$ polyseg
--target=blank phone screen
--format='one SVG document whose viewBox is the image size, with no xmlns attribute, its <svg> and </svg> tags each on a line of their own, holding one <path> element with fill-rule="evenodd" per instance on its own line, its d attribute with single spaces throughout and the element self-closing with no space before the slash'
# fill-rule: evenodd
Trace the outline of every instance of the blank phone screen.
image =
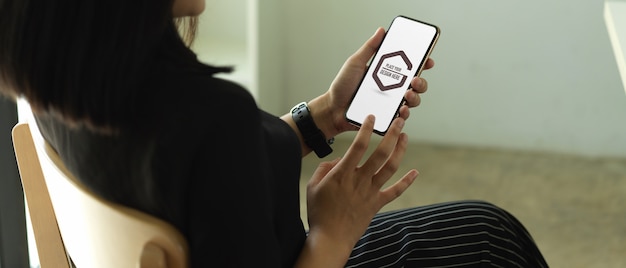
<svg viewBox="0 0 626 268">
<path fill-rule="evenodd" d="M 439 31 L 436 26 L 398 15 L 392 22 L 379 49 L 372 60 L 358 88 L 346 113 L 346 118 L 352 123 L 361 126 L 366 116 L 372 113 L 376 118 L 374 131 L 380 135 L 384 135 L 397 113 L 407 89 L 409 89 L 412 78 L 418 75 L 438 38 Z"/>
</svg>

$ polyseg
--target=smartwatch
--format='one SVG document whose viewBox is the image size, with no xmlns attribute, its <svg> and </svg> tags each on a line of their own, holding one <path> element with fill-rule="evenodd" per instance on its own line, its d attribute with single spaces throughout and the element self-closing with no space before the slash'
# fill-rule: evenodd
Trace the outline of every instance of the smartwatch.
<svg viewBox="0 0 626 268">
<path fill-rule="evenodd" d="M 310 113 L 310 111 L 306 102 L 301 102 L 292 108 L 291 112 L 293 120 L 294 120 L 303 138 L 306 145 L 314 151 L 319 158 L 325 157 L 333 151 L 330 145 L 335 140 L 333 139 L 327 140 L 321 130 L 316 125 Z"/>
</svg>

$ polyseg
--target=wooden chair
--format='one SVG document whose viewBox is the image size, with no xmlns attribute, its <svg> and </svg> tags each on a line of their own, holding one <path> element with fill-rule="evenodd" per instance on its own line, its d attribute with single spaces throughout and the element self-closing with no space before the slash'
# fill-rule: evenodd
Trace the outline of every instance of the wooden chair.
<svg viewBox="0 0 626 268">
<path fill-rule="evenodd" d="M 36 125 L 30 127 L 28 123 L 18 123 L 13 130 L 13 142 L 23 187 L 30 216 L 40 262 L 42 268 L 61 268 L 70 267 L 72 261 L 78 268 L 120 267 L 154 267 L 185 268 L 188 264 L 188 251 L 185 238 L 170 224 L 155 217 L 142 212 L 107 201 L 95 195 L 85 188 L 68 172 L 55 151 L 44 141 Z"/>
</svg>

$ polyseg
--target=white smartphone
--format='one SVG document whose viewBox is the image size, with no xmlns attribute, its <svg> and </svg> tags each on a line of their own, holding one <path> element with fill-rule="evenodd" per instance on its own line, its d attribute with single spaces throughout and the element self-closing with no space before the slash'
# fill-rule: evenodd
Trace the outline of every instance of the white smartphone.
<svg viewBox="0 0 626 268">
<path fill-rule="evenodd" d="M 378 50 L 374 56 L 359 86 L 355 92 L 345 115 L 347 120 L 352 124 L 360 127 L 368 115 L 373 114 L 376 118 L 374 132 L 380 135 L 385 135 L 394 118 L 398 116 L 398 111 L 403 103 L 405 93 L 410 87 L 410 82 L 414 76 L 419 76 L 424 65 L 439 38 L 440 30 L 437 26 L 400 15 L 393 19 Z"/>
</svg>

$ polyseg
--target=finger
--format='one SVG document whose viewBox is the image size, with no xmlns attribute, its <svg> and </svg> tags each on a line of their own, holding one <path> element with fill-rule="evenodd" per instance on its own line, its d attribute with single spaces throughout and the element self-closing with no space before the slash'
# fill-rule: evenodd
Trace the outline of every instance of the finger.
<svg viewBox="0 0 626 268">
<path fill-rule="evenodd" d="M 389 158 L 373 178 L 373 183 L 376 187 L 380 188 L 390 179 L 393 174 L 395 174 L 405 154 L 408 142 L 408 136 L 402 132 L 399 137 L 393 152 Z"/>
<path fill-rule="evenodd" d="M 413 169 L 406 174 L 399 180 L 379 193 L 379 202 L 381 202 L 380 206 L 382 207 L 387 204 L 391 202 L 403 194 L 408 188 L 415 180 L 419 174 L 417 170 Z"/>
<path fill-rule="evenodd" d="M 368 147 L 371 137 L 373 130 L 375 119 L 373 115 L 368 115 L 364 121 L 351 145 L 350 146 L 339 165 L 340 165 L 346 168 L 352 168 L 357 166 L 363 157 Z"/>
<path fill-rule="evenodd" d="M 406 105 L 404 105 L 400 107 L 398 114 L 398 116 L 402 118 L 406 121 L 410 116 L 410 110 L 408 106 Z"/>
<path fill-rule="evenodd" d="M 355 53 L 353 56 L 355 59 L 364 65 L 367 63 L 377 50 L 382 42 L 385 34 L 385 30 L 381 27 L 378 27 L 373 36 L 368 39 Z"/>
<path fill-rule="evenodd" d="M 424 65 L 424 68 L 422 69 L 427 70 L 433 68 L 435 64 L 434 60 L 432 58 L 428 58 Z"/>
<path fill-rule="evenodd" d="M 416 92 L 412 90 L 408 90 L 405 94 L 404 96 L 405 102 L 404 104 L 409 107 L 416 107 L 421 103 L 421 99 L 420 95 Z"/>
<path fill-rule="evenodd" d="M 427 91 L 428 87 L 428 81 L 425 79 L 421 77 L 414 77 L 411 82 L 411 90 L 420 93 L 424 93 Z"/>
<path fill-rule="evenodd" d="M 426 92 L 428 88 L 428 84 L 427 80 L 419 77 L 415 77 L 411 82 L 411 90 L 407 90 L 404 97 L 405 99 L 405 104 L 410 107 L 417 107 L 421 102 L 421 98 L 420 94 Z"/>
<path fill-rule="evenodd" d="M 389 130 L 384 137 L 378 146 L 363 165 L 361 168 L 366 176 L 372 175 L 376 173 L 383 165 L 387 160 L 392 153 L 395 147 L 398 138 L 400 134 L 405 122 L 403 118 L 396 118 L 393 122 Z"/>
</svg>

